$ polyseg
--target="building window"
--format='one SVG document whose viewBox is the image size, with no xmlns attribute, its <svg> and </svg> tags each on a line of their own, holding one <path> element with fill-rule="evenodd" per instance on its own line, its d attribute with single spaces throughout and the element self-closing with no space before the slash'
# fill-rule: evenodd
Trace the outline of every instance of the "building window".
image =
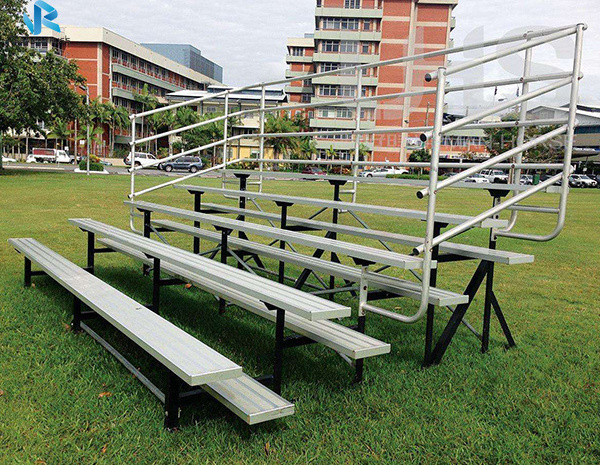
<svg viewBox="0 0 600 465">
<path fill-rule="evenodd" d="M 322 45 L 322 51 L 326 53 L 337 52 L 341 51 L 340 50 L 340 42 L 336 41 L 324 41 Z"/>
<path fill-rule="evenodd" d="M 317 0 L 317 7 L 322 7 L 322 0 Z"/>
<path fill-rule="evenodd" d="M 304 48 L 300 47 L 292 47 L 291 50 L 291 55 L 294 56 L 304 56 Z"/>
<path fill-rule="evenodd" d="M 362 46 L 362 54 L 369 54 L 370 48 L 369 44 L 367 43 L 363 43 Z"/>
<path fill-rule="evenodd" d="M 307 93 L 303 94 L 302 94 L 301 98 L 301 102 L 304 103 L 310 103 L 311 101 L 311 94 L 305 94 Z"/>
<path fill-rule="evenodd" d="M 341 41 L 340 44 L 340 52 L 343 53 L 357 53 L 358 51 L 358 42 L 354 41 Z"/>
<path fill-rule="evenodd" d="M 303 80 L 303 86 L 306 87 L 311 87 L 312 85 L 312 80 L 310 79 L 307 79 Z"/>
<path fill-rule="evenodd" d="M 363 30 L 368 31 L 372 30 L 371 29 L 371 20 L 367 19 L 366 18 L 363 22 Z"/>
<path fill-rule="evenodd" d="M 349 9 L 360 9 L 360 0 L 345 0 L 344 3 L 344 8 Z"/>
</svg>

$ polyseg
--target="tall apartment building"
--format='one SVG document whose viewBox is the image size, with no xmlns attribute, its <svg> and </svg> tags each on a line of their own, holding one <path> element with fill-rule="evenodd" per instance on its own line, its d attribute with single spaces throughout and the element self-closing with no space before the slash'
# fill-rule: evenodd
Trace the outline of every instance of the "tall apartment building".
<svg viewBox="0 0 600 465">
<path fill-rule="evenodd" d="M 52 51 L 58 55 L 77 63 L 89 89 L 91 100 L 98 98 L 103 102 L 111 102 L 116 105 L 124 107 L 130 112 L 141 111 L 141 105 L 135 101 L 134 93 L 138 93 L 146 86 L 162 102 L 166 103 L 166 97 L 168 93 L 184 90 L 206 90 L 209 85 L 220 84 L 220 80 L 206 75 L 102 27 L 87 27 L 61 26 L 60 34 L 44 27 L 40 35 L 23 38 L 24 43 L 42 53 Z M 127 148 L 130 140 L 130 130 L 126 129 L 118 132 L 116 136 L 116 144 Z M 108 145 L 108 131 L 105 131 L 102 152 L 105 156 Z M 138 129 L 141 136 L 141 125 Z"/>
<path fill-rule="evenodd" d="M 451 45 L 450 33 L 454 27 L 452 12 L 459 0 L 317 0 L 315 16 L 316 24 L 314 35 L 288 40 L 287 78 L 299 77 L 286 88 L 291 102 L 320 102 L 327 99 L 356 97 L 357 77 L 355 71 L 343 70 L 350 66 L 429 52 L 447 48 Z M 425 74 L 447 63 L 445 56 L 421 61 L 363 70 L 362 83 L 362 96 L 374 96 L 428 88 L 436 84 L 425 82 Z M 409 99 L 392 99 L 375 102 L 366 102 L 361 105 L 362 129 L 421 126 L 433 123 L 435 95 Z M 409 150 L 417 147 L 411 135 L 388 134 L 362 137 L 362 141 L 372 152 L 372 161 L 406 161 Z M 355 105 L 309 109 L 307 115 L 314 130 L 339 130 L 356 128 Z M 352 135 L 342 134 L 315 138 L 321 156 L 332 147 L 340 158 L 351 158 L 355 146 Z M 301 77 L 314 72 L 321 72 L 339 69 L 337 74 L 306 80 Z"/>
</svg>

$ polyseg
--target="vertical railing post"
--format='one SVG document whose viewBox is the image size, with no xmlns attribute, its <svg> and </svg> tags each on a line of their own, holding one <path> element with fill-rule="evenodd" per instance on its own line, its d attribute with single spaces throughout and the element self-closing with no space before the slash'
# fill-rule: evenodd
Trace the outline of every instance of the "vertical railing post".
<svg viewBox="0 0 600 465">
<path fill-rule="evenodd" d="M 260 142 L 259 157 L 261 161 L 259 163 L 259 192 L 262 192 L 263 183 L 263 179 L 264 163 L 262 160 L 264 159 L 265 140 L 264 136 L 265 126 L 265 120 L 266 98 L 266 87 L 263 85 L 261 88 L 261 92 L 260 115 L 259 114 L 260 122 L 260 127 L 259 131 L 260 137 Z"/>
<path fill-rule="evenodd" d="M 438 68 L 438 76 L 435 119 L 432 138 L 432 145 L 429 188 L 429 192 L 424 247 L 422 281 L 421 310 L 427 309 L 429 301 L 429 294 L 431 278 L 431 270 L 433 251 L 432 245 L 435 234 L 435 223 L 436 195 L 439 171 L 439 163 L 444 111 L 445 107 L 446 83 L 445 67 Z"/>
<path fill-rule="evenodd" d="M 130 192 L 130 200 L 135 200 L 135 163 L 136 141 L 136 121 L 137 119 L 135 115 L 133 115 L 131 121 L 131 140 L 130 155 L 131 169 Z M 133 205 L 130 209 L 130 226 L 132 230 L 135 230 L 134 219 L 134 208 Z"/>
<path fill-rule="evenodd" d="M 226 174 L 228 158 L 228 137 L 229 123 L 228 119 L 229 111 L 229 92 L 225 97 L 225 114 L 223 134 L 223 157 L 222 161 L 224 165 L 223 169 L 222 184 L 222 188 L 226 188 Z"/>
<path fill-rule="evenodd" d="M 528 94 L 530 86 L 526 79 L 530 76 L 531 72 L 533 49 L 530 48 L 525 51 L 525 59 L 523 77 L 524 81 L 521 90 L 522 90 L 521 95 Z M 518 185 L 521 179 L 522 169 L 519 167 L 511 169 L 509 183 Z M 521 123 L 527 120 L 528 102 L 526 101 L 521 104 L 520 111 L 519 120 Z M 525 141 L 525 134 L 526 130 L 525 126 L 520 126 L 518 130 L 517 143 L 517 147 L 522 146 Z M 511 217 L 506 231 L 512 230 L 516 224 L 518 213 L 516 210 L 511 213 Z M 519 153 L 515 158 L 515 163 L 519 164 L 522 163 L 523 154 Z M 514 191 L 512 195 L 517 195 L 518 191 Z"/>
<path fill-rule="evenodd" d="M 357 195 L 358 183 L 356 179 L 358 175 L 358 163 L 360 160 L 360 149 L 361 139 L 358 131 L 361 129 L 361 105 L 359 100 L 356 104 L 356 123 L 355 144 L 354 162 L 353 167 L 352 174 L 354 178 L 353 182 L 352 203 L 356 203 Z M 357 69 L 357 98 L 360 99 L 362 96 L 362 69 Z"/>
<path fill-rule="evenodd" d="M 562 185 L 561 188 L 561 196 L 559 204 L 559 213 L 558 228 L 562 229 L 566 218 L 566 212 L 569 189 L 569 177 L 571 173 L 571 164 L 577 119 L 581 73 L 584 31 L 587 27 L 583 24 L 579 24 L 577 30 L 576 39 L 570 100 L 570 108 L 569 112 L 567 138 L 564 157 Z"/>
</svg>

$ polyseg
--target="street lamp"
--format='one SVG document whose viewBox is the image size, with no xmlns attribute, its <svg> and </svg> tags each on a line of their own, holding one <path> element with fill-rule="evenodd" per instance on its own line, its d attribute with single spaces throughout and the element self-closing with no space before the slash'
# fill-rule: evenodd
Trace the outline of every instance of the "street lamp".
<svg viewBox="0 0 600 465">
<path fill-rule="evenodd" d="M 90 174 L 90 123 L 88 120 L 87 129 L 87 152 L 86 171 L 88 177 Z M 88 113 L 90 106 L 90 95 L 88 86 L 79 85 L 80 89 L 86 92 L 86 104 L 88 108 Z"/>
</svg>

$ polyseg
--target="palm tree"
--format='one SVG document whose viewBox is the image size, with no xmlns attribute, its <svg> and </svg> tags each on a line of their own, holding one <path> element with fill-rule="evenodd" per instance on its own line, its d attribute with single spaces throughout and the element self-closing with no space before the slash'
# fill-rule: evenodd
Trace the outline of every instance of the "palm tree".
<svg viewBox="0 0 600 465">
<path fill-rule="evenodd" d="M 111 157 L 114 156 L 115 136 L 115 129 L 124 129 L 128 127 L 129 123 L 129 116 L 128 112 L 125 108 L 120 106 L 116 106 L 111 103 L 107 103 L 106 105 L 108 117 L 108 124 L 110 132 L 110 153 Z"/>
<path fill-rule="evenodd" d="M 69 124 L 68 123 L 57 118 L 53 123 L 51 132 L 47 136 L 48 139 L 53 139 L 61 142 L 59 143 L 61 150 L 64 146 L 63 142 L 69 139 L 74 132 L 68 128 Z"/>
<path fill-rule="evenodd" d="M 98 145 L 102 143 L 102 137 L 104 133 L 104 128 L 91 124 L 82 128 L 82 134 L 86 134 L 86 136 L 81 136 L 87 139 L 87 133 L 89 127 L 90 141 L 93 147 L 97 147 Z M 87 147 L 87 152 L 90 156 L 90 147 Z"/>
<path fill-rule="evenodd" d="M 155 109 L 158 107 L 159 103 L 156 97 L 152 94 L 149 91 L 148 85 L 145 83 L 140 93 L 133 92 L 134 100 L 142 105 L 142 112 Z M 142 118 L 142 136 L 144 136 L 144 121 Z M 146 149 L 149 150 L 149 142 Z"/>
<path fill-rule="evenodd" d="M 265 133 L 281 134 L 286 133 L 299 132 L 299 128 L 296 122 L 286 115 L 282 116 L 277 116 L 270 114 L 267 117 L 265 127 Z M 293 150 L 297 150 L 299 146 L 299 138 L 276 136 L 274 137 L 268 137 L 264 140 L 273 147 L 275 159 L 279 159 L 279 154 L 286 154 Z"/>
</svg>

